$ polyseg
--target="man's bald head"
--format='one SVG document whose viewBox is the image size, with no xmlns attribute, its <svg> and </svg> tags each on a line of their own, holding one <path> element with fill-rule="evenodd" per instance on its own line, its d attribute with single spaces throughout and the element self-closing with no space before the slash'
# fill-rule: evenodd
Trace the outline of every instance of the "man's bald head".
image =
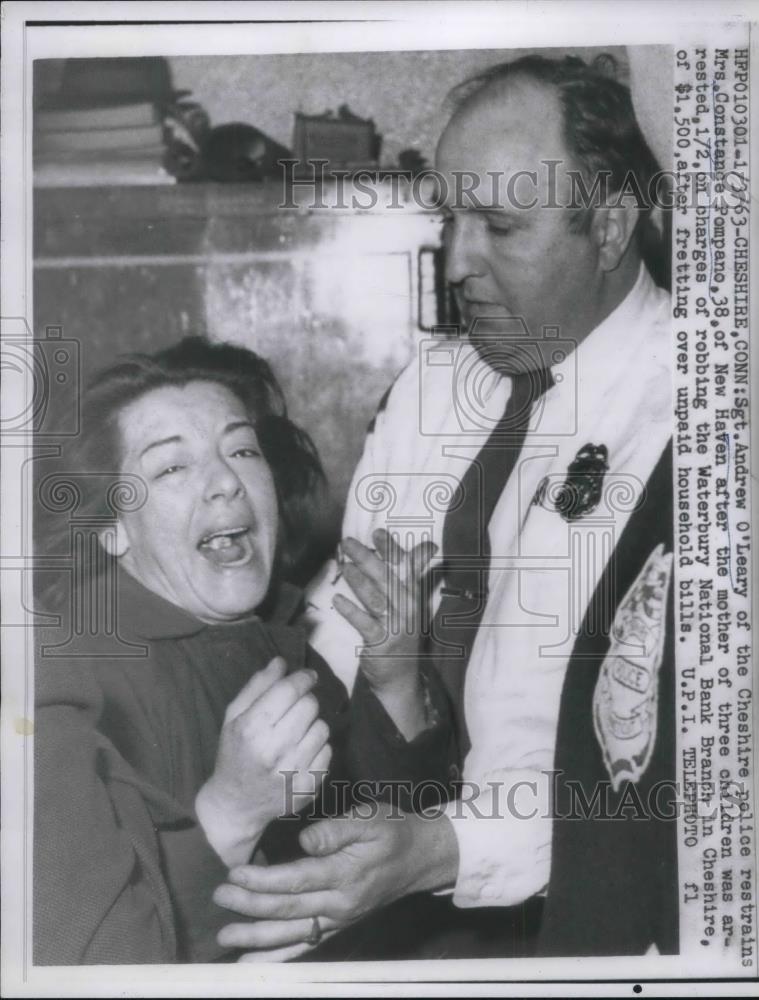
<svg viewBox="0 0 759 1000">
<path fill-rule="evenodd" d="M 460 103 L 441 139 L 437 154 L 444 156 L 452 137 L 478 154 L 482 152 L 482 135 L 490 135 L 498 140 L 494 146 L 508 155 L 488 163 L 488 167 L 506 179 L 521 171 L 535 170 L 537 165 L 547 160 L 561 161 L 564 166 L 577 166 L 571 160 L 564 136 L 564 118 L 559 96 L 555 89 L 526 75 L 512 75 L 487 84 Z M 487 184 L 483 178 L 482 188 Z"/>
<path fill-rule="evenodd" d="M 636 124 L 626 88 L 595 73 L 578 60 L 553 61 L 539 57 L 528 57 L 492 70 L 468 86 L 438 145 L 436 163 L 447 216 L 445 235 L 447 278 L 454 288 L 465 329 L 492 366 L 511 371 L 547 363 L 551 348 L 542 331 L 560 329 L 572 351 L 625 297 L 639 275 L 640 255 L 637 239 L 642 211 L 628 199 L 586 207 L 575 201 L 577 177 L 588 177 L 586 191 L 594 189 L 595 171 L 605 171 L 608 195 L 623 189 L 628 171 L 643 163 L 647 171 L 657 166 Z M 624 152 L 631 149 L 632 163 L 623 162 Z M 529 358 L 519 344 L 526 336 Z M 614 116 L 627 106 L 619 122 Z"/>
<path fill-rule="evenodd" d="M 645 196 L 660 168 L 641 131 L 636 119 L 629 88 L 609 74 L 615 60 L 605 55 L 590 66 L 578 57 L 551 59 L 536 54 L 492 67 L 456 86 L 449 96 L 456 106 L 452 121 L 462 114 L 490 104 L 497 106 L 503 99 L 516 108 L 518 103 L 508 99 L 517 93 L 522 95 L 524 108 L 531 108 L 533 114 L 523 116 L 524 125 L 532 131 L 553 130 L 557 112 L 567 167 L 580 172 L 587 191 L 591 191 L 598 176 L 608 176 L 608 193 L 612 195 L 631 182 Z M 651 206 L 641 205 L 642 214 L 647 215 Z"/>
</svg>

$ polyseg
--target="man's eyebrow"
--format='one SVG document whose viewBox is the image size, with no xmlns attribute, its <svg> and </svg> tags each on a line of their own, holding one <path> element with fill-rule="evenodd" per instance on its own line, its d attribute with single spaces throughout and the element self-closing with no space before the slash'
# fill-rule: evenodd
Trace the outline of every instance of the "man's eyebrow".
<svg viewBox="0 0 759 1000">
<path fill-rule="evenodd" d="M 512 223 L 518 223 L 524 216 L 527 210 L 515 210 L 511 206 L 503 205 L 488 206 L 484 205 L 454 206 L 445 205 L 440 208 L 440 213 L 450 218 L 456 212 L 465 212 L 474 214 L 503 220 L 505 219 Z"/>
<path fill-rule="evenodd" d="M 181 435 L 173 435 L 173 436 L 155 441 L 146 446 L 141 452 L 139 457 L 141 458 L 151 449 L 164 445 L 172 443 L 177 443 L 181 441 Z"/>
<path fill-rule="evenodd" d="M 235 421 L 227 424 L 222 431 L 223 434 L 228 434 L 242 428 L 247 428 L 255 431 L 255 426 L 251 421 L 245 420 L 240 421 Z"/>
<path fill-rule="evenodd" d="M 497 219 L 505 219 L 513 223 L 517 222 L 524 216 L 526 209 L 520 211 L 516 211 L 510 206 L 499 205 L 491 207 L 478 207 L 473 209 L 476 213 Z"/>
</svg>

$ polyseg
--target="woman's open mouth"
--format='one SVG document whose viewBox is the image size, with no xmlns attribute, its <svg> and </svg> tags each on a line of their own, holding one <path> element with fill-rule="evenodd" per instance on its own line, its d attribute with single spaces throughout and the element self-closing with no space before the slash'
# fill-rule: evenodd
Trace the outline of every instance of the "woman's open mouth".
<svg viewBox="0 0 759 1000">
<path fill-rule="evenodd" d="M 202 538 L 197 547 L 201 555 L 213 566 L 217 568 L 225 568 L 245 565 L 252 558 L 254 550 L 250 526 L 240 526 L 222 529 L 209 533 Z"/>
</svg>

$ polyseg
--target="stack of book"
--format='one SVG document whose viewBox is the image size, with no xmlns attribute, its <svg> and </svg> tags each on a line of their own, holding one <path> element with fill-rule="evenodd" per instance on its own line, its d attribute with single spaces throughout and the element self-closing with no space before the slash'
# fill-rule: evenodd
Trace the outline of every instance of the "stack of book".
<svg viewBox="0 0 759 1000">
<path fill-rule="evenodd" d="M 165 171 L 162 164 L 165 149 L 161 121 L 154 102 L 141 101 L 133 103 L 112 104 L 92 107 L 57 107 L 37 110 L 34 117 L 34 181 L 37 186 L 76 186 L 174 183 L 174 178 Z"/>
</svg>

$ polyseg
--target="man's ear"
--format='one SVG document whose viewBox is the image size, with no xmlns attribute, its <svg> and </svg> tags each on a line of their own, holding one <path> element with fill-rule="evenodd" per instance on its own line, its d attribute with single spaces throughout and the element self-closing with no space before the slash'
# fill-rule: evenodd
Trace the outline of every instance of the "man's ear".
<svg viewBox="0 0 759 1000">
<path fill-rule="evenodd" d="M 104 550 L 110 555 L 119 558 L 126 554 L 130 547 L 128 532 L 122 520 L 117 520 L 115 524 L 101 530 L 98 535 L 99 541 Z"/>
<path fill-rule="evenodd" d="M 591 235 L 598 249 L 599 264 L 604 271 L 613 271 L 618 267 L 630 243 L 639 219 L 639 210 L 630 198 L 618 205 L 596 209 L 591 228 Z"/>
</svg>

